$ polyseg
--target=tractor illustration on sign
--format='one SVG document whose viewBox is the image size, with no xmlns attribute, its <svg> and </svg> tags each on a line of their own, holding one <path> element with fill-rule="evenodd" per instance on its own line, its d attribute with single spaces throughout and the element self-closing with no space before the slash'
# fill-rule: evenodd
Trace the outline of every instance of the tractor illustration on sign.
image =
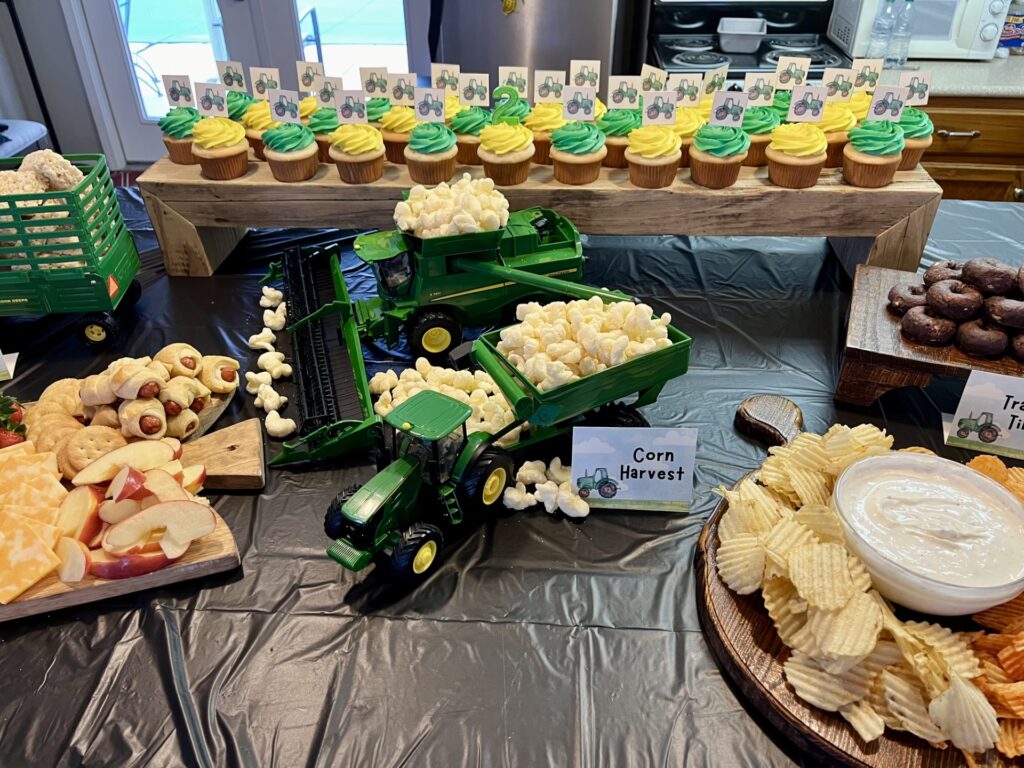
<svg viewBox="0 0 1024 768">
<path fill-rule="evenodd" d="M 581 86 L 588 85 L 592 87 L 596 87 L 598 83 L 598 74 L 594 71 L 590 69 L 587 65 L 583 65 L 580 71 L 575 74 L 574 81 L 577 86 Z"/>
<path fill-rule="evenodd" d="M 873 110 L 875 115 L 882 115 L 889 111 L 893 117 L 898 116 L 903 106 L 904 102 L 896 96 L 895 92 L 886 92 L 882 99 L 875 103 Z"/>
<path fill-rule="evenodd" d="M 563 90 L 564 84 L 556 81 L 551 76 L 547 76 L 544 82 L 537 86 L 538 97 L 545 98 L 553 94 L 556 98 L 560 98 Z"/>
<path fill-rule="evenodd" d="M 405 99 L 410 99 L 414 97 L 415 90 L 414 85 L 403 78 L 399 78 L 392 91 L 392 95 L 396 102 Z"/>
<path fill-rule="evenodd" d="M 912 76 L 907 84 L 910 98 L 924 98 L 928 92 L 928 83 L 916 76 Z"/>
<path fill-rule="evenodd" d="M 778 81 L 785 84 L 791 80 L 798 85 L 803 83 L 806 75 L 805 71 L 797 68 L 796 64 L 791 62 L 786 69 L 778 73 Z"/>
<path fill-rule="evenodd" d="M 705 83 L 704 93 L 709 95 L 722 88 L 725 83 L 725 76 L 721 74 L 717 74 Z"/>
<path fill-rule="evenodd" d="M 743 114 L 743 108 L 731 97 L 727 97 L 718 107 L 715 111 L 715 116 L 716 120 L 723 120 L 729 117 L 735 122 L 741 121 Z"/>
<path fill-rule="evenodd" d="M 385 93 L 387 89 L 387 79 L 378 73 L 371 73 L 363 85 L 366 92 L 371 93 L 378 91 L 382 93 Z"/>
<path fill-rule="evenodd" d="M 365 105 L 361 102 L 356 100 L 351 96 L 346 96 L 345 103 L 340 106 L 339 111 L 343 118 L 350 118 L 354 114 L 358 115 L 361 119 L 365 114 Z"/>
<path fill-rule="evenodd" d="M 765 100 L 771 99 L 773 92 L 773 88 L 771 84 L 765 82 L 763 78 L 758 78 L 748 91 L 748 100 L 755 101 L 763 96 Z"/>
<path fill-rule="evenodd" d="M 983 412 L 977 419 L 973 417 L 973 413 L 967 418 L 959 419 L 957 427 L 957 436 L 962 439 L 968 438 L 973 432 L 977 432 L 980 440 L 986 443 L 993 443 L 1000 435 L 1000 429 L 994 422 L 992 412 Z"/>
<path fill-rule="evenodd" d="M 421 115 L 426 116 L 432 112 L 437 116 L 442 116 L 444 113 L 444 102 L 439 99 L 435 99 L 430 93 L 426 93 L 422 101 L 418 104 L 417 109 Z"/>
<path fill-rule="evenodd" d="M 300 79 L 302 85 L 307 88 L 311 87 L 318 74 L 312 67 L 307 66 L 301 76 Z"/>
<path fill-rule="evenodd" d="M 699 94 L 699 86 L 688 81 L 680 81 L 676 86 L 674 90 L 677 95 L 677 101 L 696 101 Z"/>
<path fill-rule="evenodd" d="M 579 496 L 584 499 L 589 497 L 592 491 L 596 490 L 601 497 L 607 499 L 613 498 L 616 494 L 618 490 L 618 485 L 613 479 L 609 477 L 607 469 L 602 467 L 596 469 L 592 475 L 585 475 L 577 478 L 576 482 Z"/>
<path fill-rule="evenodd" d="M 261 72 L 253 85 L 255 89 L 258 93 L 262 94 L 271 89 L 275 89 L 279 87 L 278 81 L 271 79 L 266 73 Z"/>
<path fill-rule="evenodd" d="M 654 72 L 650 72 L 643 80 L 641 85 L 642 91 L 659 91 L 663 89 L 664 85 L 664 81 Z"/>
<path fill-rule="evenodd" d="M 592 100 L 584 97 L 581 92 L 577 91 L 573 95 L 571 99 L 566 102 L 566 110 L 571 114 L 576 114 L 581 111 L 584 115 L 592 115 L 594 104 Z"/>
<path fill-rule="evenodd" d="M 203 109 L 208 111 L 216 107 L 217 110 L 223 112 L 225 108 L 225 101 L 223 97 L 216 93 L 211 89 L 207 87 L 205 94 L 200 98 L 200 103 Z"/>
<path fill-rule="evenodd" d="M 175 102 L 182 100 L 188 102 L 192 101 L 192 93 L 191 88 L 186 85 L 182 85 L 177 79 L 174 79 L 169 90 L 168 94 L 171 100 Z"/>
<path fill-rule="evenodd" d="M 510 72 L 507 77 L 504 84 L 514 88 L 520 93 L 524 93 L 527 85 L 526 79 L 514 72 Z"/>
<path fill-rule="evenodd" d="M 632 104 L 636 103 L 638 96 L 638 92 L 636 88 L 632 87 L 626 82 L 621 82 L 616 90 L 611 93 L 611 100 L 615 103 L 621 103 L 625 100 Z"/>
<path fill-rule="evenodd" d="M 872 88 L 876 85 L 878 78 L 878 73 L 867 66 L 864 66 L 856 76 L 854 83 L 855 87 L 860 87 L 866 84 Z"/>
<path fill-rule="evenodd" d="M 482 82 L 478 82 L 475 78 L 471 78 L 466 86 L 463 90 L 463 96 L 468 102 L 475 98 L 481 101 L 486 100 L 487 94 L 487 89 Z"/>
<path fill-rule="evenodd" d="M 670 117 L 674 112 L 673 105 L 666 101 L 660 96 L 656 96 L 651 104 L 647 108 L 647 115 L 649 119 L 656 119 L 660 115 L 666 118 Z"/>
<path fill-rule="evenodd" d="M 821 100 L 813 98 L 810 93 L 806 93 L 801 100 L 792 105 L 793 113 L 799 117 L 809 112 L 815 117 L 820 115 L 823 105 Z"/>
<path fill-rule="evenodd" d="M 325 80 L 319 92 L 319 98 L 324 103 L 329 103 L 333 97 L 336 91 L 336 89 L 333 83 Z"/>
<path fill-rule="evenodd" d="M 837 74 L 833 80 L 826 84 L 827 92 L 827 96 L 835 96 L 838 92 L 843 98 L 847 97 L 854 86 L 853 82 L 847 79 L 841 74 Z"/>
<path fill-rule="evenodd" d="M 229 64 L 222 73 L 222 81 L 224 85 L 230 87 L 233 85 L 244 87 L 244 80 L 242 74 L 236 70 Z"/>
<path fill-rule="evenodd" d="M 451 73 L 447 69 L 443 69 L 439 74 L 435 81 L 435 87 L 454 91 L 458 91 L 458 75 Z"/>
<path fill-rule="evenodd" d="M 294 120 L 298 115 L 298 105 L 294 102 L 289 100 L 287 96 L 281 94 L 278 100 L 273 106 L 274 111 L 279 117 L 283 117 L 287 112 Z"/>
</svg>

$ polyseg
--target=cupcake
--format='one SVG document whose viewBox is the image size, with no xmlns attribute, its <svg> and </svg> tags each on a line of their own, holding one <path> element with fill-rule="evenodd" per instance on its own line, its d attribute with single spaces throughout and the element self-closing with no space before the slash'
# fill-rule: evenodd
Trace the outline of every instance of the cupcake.
<svg viewBox="0 0 1024 768">
<path fill-rule="evenodd" d="M 714 97 L 713 96 L 707 96 L 701 99 L 697 107 L 691 108 L 696 110 L 705 123 L 710 121 L 713 105 Z"/>
<path fill-rule="evenodd" d="M 899 124 L 903 129 L 905 146 L 900 164 L 897 170 L 911 170 L 918 165 L 924 153 L 933 143 L 933 137 L 934 125 L 926 113 L 916 108 L 906 107 L 902 112 Z"/>
<path fill-rule="evenodd" d="M 629 144 L 625 154 L 629 167 L 630 182 L 635 186 L 650 189 L 670 186 L 674 181 L 681 157 L 681 139 L 671 126 L 659 125 L 651 125 L 638 128 L 629 134 Z"/>
<path fill-rule="evenodd" d="M 504 114 L 506 118 L 510 119 L 514 118 L 521 122 L 524 121 L 531 110 L 529 102 L 523 98 L 505 107 Z M 495 105 L 496 106 L 502 102 L 498 101 Z"/>
<path fill-rule="evenodd" d="M 444 108 L 445 123 L 450 126 L 453 119 L 459 113 L 470 108 L 462 104 L 458 96 L 449 92 L 446 94 Z"/>
<path fill-rule="evenodd" d="M 765 151 L 771 138 L 770 134 L 781 123 L 781 119 L 772 107 L 764 106 L 754 106 L 745 110 L 743 120 L 742 127 L 750 139 L 750 146 L 742 165 L 752 167 L 764 167 L 767 163 Z"/>
<path fill-rule="evenodd" d="M 299 100 L 299 116 L 302 123 L 306 125 L 312 116 L 319 108 L 317 98 L 315 95 L 310 95 Z"/>
<path fill-rule="evenodd" d="M 398 106 L 390 109 L 381 116 L 381 132 L 384 140 L 387 160 L 397 164 L 405 164 L 404 150 L 409 140 L 410 133 L 418 123 L 413 108 L 406 106 Z"/>
<path fill-rule="evenodd" d="M 603 117 L 608 111 L 608 107 L 599 99 L 601 98 L 595 96 L 594 115 L 594 120 L 596 121 Z"/>
<path fill-rule="evenodd" d="M 606 167 L 619 168 L 627 168 L 628 164 L 625 159 L 625 151 L 628 146 L 628 137 L 629 133 L 642 125 L 642 115 L 639 109 L 613 109 L 608 112 L 597 121 L 597 126 L 605 136 L 605 147 L 607 151 L 603 163 Z"/>
<path fill-rule="evenodd" d="M 535 155 L 534 133 L 523 124 L 496 123 L 485 127 L 481 132 L 478 154 L 484 168 L 485 175 L 501 186 L 509 186 L 524 183 L 529 175 L 531 161 Z"/>
<path fill-rule="evenodd" d="M 256 100 L 248 107 L 242 118 L 242 124 L 245 129 L 245 135 L 258 160 L 265 160 L 263 134 L 266 130 L 282 125 L 272 119 L 269 101 Z"/>
<path fill-rule="evenodd" d="M 383 115 L 391 109 L 391 104 L 389 99 L 385 97 L 374 97 L 366 101 L 366 108 L 367 120 L 370 125 L 376 128 L 380 128 Z"/>
<path fill-rule="evenodd" d="M 197 110 L 190 107 L 174 107 L 163 117 L 158 121 L 158 125 L 163 134 L 163 141 L 167 149 L 170 160 L 177 164 L 196 164 L 192 154 L 192 137 L 193 127 L 202 119 Z"/>
<path fill-rule="evenodd" d="M 237 122 L 241 122 L 242 118 L 249 106 L 256 101 L 252 96 L 243 91 L 229 90 L 227 93 L 227 102 L 228 117 Z"/>
<path fill-rule="evenodd" d="M 856 125 L 857 121 L 852 112 L 845 104 L 833 102 L 825 104 L 822 113 L 821 120 L 817 125 L 825 134 L 828 146 L 827 153 L 826 168 L 837 168 L 843 166 L 843 150 L 848 140 L 848 131 Z"/>
<path fill-rule="evenodd" d="M 849 142 L 843 150 L 843 176 L 845 181 L 853 186 L 872 188 L 882 187 L 891 183 L 902 158 L 904 146 L 904 130 L 898 123 L 882 120 L 865 122 L 849 131 Z"/>
<path fill-rule="evenodd" d="M 316 172 L 319 165 L 317 144 L 313 133 L 308 126 L 300 124 L 284 123 L 266 131 L 262 136 L 265 147 L 265 155 L 275 179 L 284 182 L 295 182 L 309 180 Z"/>
<path fill-rule="evenodd" d="M 331 133 L 329 153 L 330 159 L 335 162 L 342 180 L 350 184 L 362 184 L 377 180 L 382 176 L 385 150 L 382 135 L 377 129 L 368 124 L 343 124 Z"/>
<path fill-rule="evenodd" d="M 329 151 L 331 145 L 330 134 L 339 127 L 337 110 L 327 107 L 317 109 L 309 119 L 307 125 L 314 135 L 318 148 L 318 158 L 320 162 L 330 162 Z"/>
<path fill-rule="evenodd" d="M 554 168 L 554 179 L 565 184 L 580 185 L 590 183 L 598 178 L 602 162 L 607 153 L 605 136 L 594 123 L 574 121 L 552 132 L 550 153 Z"/>
<path fill-rule="evenodd" d="M 533 132 L 533 140 L 536 150 L 533 161 L 539 164 L 551 164 L 550 154 L 551 132 L 563 126 L 566 122 L 563 118 L 563 105 L 559 103 L 540 103 L 535 105 L 523 121 L 524 125 Z"/>
<path fill-rule="evenodd" d="M 783 123 L 771 133 L 771 141 L 766 150 L 769 179 L 777 186 L 793 189 L 801 189 L 814 186 L 827 159 L 827 143 L 824 132 L 815 125 L 808 123 Z"/>
<path fill-rule="evenodd" d="M 733 185 L 737 180 L 740 167 L 746 157 L 750 143 L 750 139 L 742 128 L 729 126 L 703 125 L 695 134 L 690 151 L 691 180 L 698 185 L 712 189 L 722 189 Z"/>
<path fill-rule="evenodd" d="M 671 129 L 681 138 L 681 152 L 680 167 L 689 167 L 689 151 L 696 133 L 700 127 L 707 123 L 709 116 L 705 116 L 699 108 L 678 107 L 675 112 L 675 122 Z"/>
<path fill-rule="evenodd" d="M 435 185 L 448 180 L 454 175 L 458 150 L 455 133 L 442 123 L 423 122 L 415 126 L 409 135 L 409 140 L 404 150 L 405 160 L 412 180 L 418 184 Z"/>
<path fill-rule="evenodd" d="M 858 92 L 853 94 L 849 102 L 847 102 L 847 106 L 853 113 L 858 122 L 865 120 L 872 100 L 872 95 L 866 92 Z"/>
<path fill-rule="evenodd" d="M 201 120 L 194 125 L 192 133 L 192 153 L 199 163 L 205 177 L 215 180 L 225 180 L 237 178 L 245 174 L 248 169 L 248 155 L 249 145 L 247 141 L 246 130 L 236 122 L 224 117 L 215 117 Z"/>
<path fill-rule="evenodd" d="M 792 98 L 792 92 L 788 90 L 775 90 L 771 107 L 779 118 L 781 123 L 787 122 Z"/>
<path fill-rule="evenodd" d="M 479 136 L 482 130 L 491 123 L 491 114 L 488 110 L 475 106 L 461 111 L 454 116 L 451 122 L 451 128 L 455 135 L 458 149 L 457 161 L 461 164 L 476 165 L 480 164 L 478 153 L 480 141 Z"/>
</svg>

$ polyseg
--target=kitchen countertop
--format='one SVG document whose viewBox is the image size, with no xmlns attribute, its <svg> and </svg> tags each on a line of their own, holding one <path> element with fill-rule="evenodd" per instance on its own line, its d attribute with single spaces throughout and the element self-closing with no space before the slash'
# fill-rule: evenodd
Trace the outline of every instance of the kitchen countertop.
<svg viewBox="0 0 1024 768">
<path fill-rule="evenodd" d="M 933 72 L 931 97 L 979 97 L 1024 98 L 1024 56 L 1011 56 L 1006 58 L 983 61 L 913 60 L 909 64 Z M 898 81 L 898 70 L 884 70 L 882 83 Z"/>
</svg>

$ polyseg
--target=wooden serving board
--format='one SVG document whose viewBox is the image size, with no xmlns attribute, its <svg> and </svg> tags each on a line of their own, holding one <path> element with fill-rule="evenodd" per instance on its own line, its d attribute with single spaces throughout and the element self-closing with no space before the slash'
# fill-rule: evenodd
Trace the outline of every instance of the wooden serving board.
<svg viewBox="0 0 1024 768">
<path fill-rule="evenodd" d="M 203 486 L 209 490 L 262 489 L 266 482 L 262 427 L 260 419 L 254 418 L 223 428 L 182 444 L 182 461 L 184 465 L 205 464 L 207 475 Z"/>
<path fill-rule="evenodd" d="M 212 533 L 191 545 L 185 555 L 173 564 L 152 573 L 119 580 L 104 580 L 88 576 L 79 584 L 67 585 L 60 581 L 55 574 L 49 575 L 7 605 L 0 605 L 0 623 L 38 614 L 93 602 L 231 570 L 240 564 L 239 554 L 232 533 L 223 519 L 215 511 L 216 527 Z"/>
<path fill-rule="evenodd" d="M 199 414 L 199 426 L 194 432 L 181 442 L 185 443 L 194 441 L 211 430 L 214 424 L 226 410 L 232 401 L 238 388 L 229 393 L 222 395 L 212 395 L 206 406 Z"/>
</svg>

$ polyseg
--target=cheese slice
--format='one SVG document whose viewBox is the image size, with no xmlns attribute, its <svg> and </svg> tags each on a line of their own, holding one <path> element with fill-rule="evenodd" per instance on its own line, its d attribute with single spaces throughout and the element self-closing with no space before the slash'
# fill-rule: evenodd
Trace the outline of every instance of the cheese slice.
<svg viewBox="0 0 1024 768">
<path fill-rule="evenodd" d="M 16 515 L 4 515 L 0 520 L 0 536 L 4 542 L 0 546 L 0 605 L 9 603 L 58 567 L 60 560 L 45 540 L 35 531 L 31 522 Z"/>
<path fill-rule="evenodd" d="M 0 477 L 7 483 L 13 483 L 17 482 L 31 484 L 36 480 L 46 476 L 59 481 L 60 477 L 52 472 L 43 464 L 33 464 L 29 465 L 18 463 L 13 465 L 10 461 L 0 466 Z M 55 494 L 57 493 L 50 484 L 49 489 Z"/>
<path fill-rule="evenodd" d="M 21 468 L 34 467 L 42 467 L 59 479 L 61 475 L 58 465 L 56 454 L 51 452 L 42 452 L 44 453 L 22 454 L 6 457 L 0 454 L 0 476 L 6 476 L 10 473 L 17 473 Z"/>
<path fill-rule="evenodd" d="M 58 542 L 63 534 L 62 530 L 54 525 L 46 523 L 32 517 L 24 516 L 8 512 L 0 512 L 0 528 L 3 527 L 4 519 L 8 517 L 13 517 L 17 523 L 28 525 L 54 550 Z"/>
<path fill-rule="evenodd" d="M 55 502 L 44 494 L 38 489 L 25 483 L 17 482 L 0 492 L 0 505 L 43 507 L 49 508 L 55 506 L 59 506 L 59 501 Z"/>
<path fill-rule="evenodd" d="M 23 482 L 27 485 L 36 489 L 47 499 L 59 505 L 63 498 L 67 496 L 68 492 L 61 482 L 51 475 L 43 470 L 43 474 L 36 476 L 29 480 Z"/>
<path fill-rule="evenodd" d="M 21 454 L 31 454 L 35 453 L 34 442 L 27 440 L 22 442 L 0 449 L 0 459 L 5 459 L 9 457 Z"/>
<path fill-rule="evenodd" d="M 43 507 L 7 505 L 0 505 L 0 514 L 4 513 L 15 514 L 37 520 L 48 525 L 56 525 L 59 515 L 59 506 Z"/>
</svg>

